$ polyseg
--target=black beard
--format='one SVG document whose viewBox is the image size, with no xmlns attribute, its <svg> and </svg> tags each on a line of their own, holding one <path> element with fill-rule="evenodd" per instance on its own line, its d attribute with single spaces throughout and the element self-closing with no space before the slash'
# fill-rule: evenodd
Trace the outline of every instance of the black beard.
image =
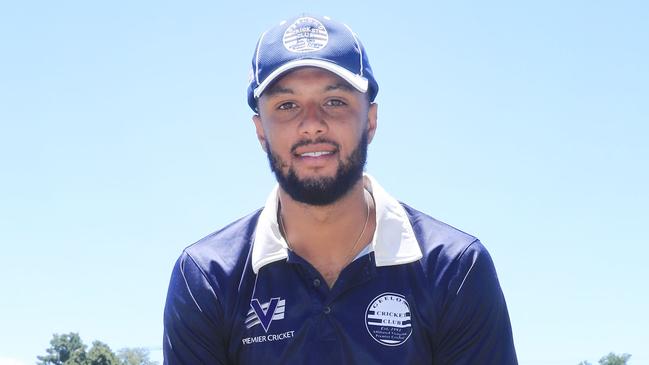
<svg viewBox="0 0 649 365">
<path fill-rule="evenodd" d="M 299 179 L 291 166 L 285 176 L 282 172 L 282 166 L 286 165 L 276 153 L 274 153 L 266 140 L 266 150 L 271 169 L 275 176 L 280 186 L 293 200 L 311 205 L 320 206 L 332 204 L 349 192 L 352 188 L 362 177 L 367 158 L 368 140 L 368 133 L 364 132 L 358 144 L 346 161 L 340 161 L 335 176 L 329 177 Z M 326 143 L 335 145 L 338 149 L 337 143 L 321 138 L 311 141 L 301 141 L 294 145 L 291 151 L 300 146 L 317 143 Z"/>
</svg>

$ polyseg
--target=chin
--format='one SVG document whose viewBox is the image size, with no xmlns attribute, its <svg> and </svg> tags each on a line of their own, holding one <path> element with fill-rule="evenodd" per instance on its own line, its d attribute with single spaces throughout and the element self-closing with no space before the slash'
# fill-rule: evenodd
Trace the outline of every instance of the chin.
<svg viewBox="0 0 649 365">
<path fill-rule="evenodd" d="M 297 178 L 301 181 L 311 181 L 336 179 L 337 175 L 336 171 L 331 171 L 333 172 L 326 173 L 322 171 L 318 171 L 316 172 L 296 172 L 296 174 Z"/>
</svg>

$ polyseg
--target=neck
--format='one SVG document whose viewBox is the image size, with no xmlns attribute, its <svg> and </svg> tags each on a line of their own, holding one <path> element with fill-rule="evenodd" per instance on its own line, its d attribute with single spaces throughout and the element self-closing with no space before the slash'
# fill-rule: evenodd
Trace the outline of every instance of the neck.
<svg viewBox="0 0 649 365">
<path fill-rule="evenodd" d="M 280 215 L 285 230 L 284 235 L 292 250 L 312 264 L 323 276 L 331 286 L 340 272 L 358 252 L 362 250 L 372 238 L 375 227 L 375 218 L 373 201 L 369 192 L 364 189 L 363 181 L 361 178 L 347 194 L 334 203 L 326 206 L 314 206 L 295 201 L 287 193 L 280 189 L 279 194 L 281 208 Z"/>
<path fill-rule="evenodd" d="M 347 194 L 331 204 L 319 206 L 299 202 L 291 198 L 284 190 L 280 188 L 279 195 L 282 217 L 293 226 L 312 223 L 317 225 L 330 224 L 334 224 L 341 219 L 340 214 L 354 215 L 364 210 L 366 206 L 366 200 L 364 196 L 364 189 L 362 180 L 359 180 Z"/>
</svg>

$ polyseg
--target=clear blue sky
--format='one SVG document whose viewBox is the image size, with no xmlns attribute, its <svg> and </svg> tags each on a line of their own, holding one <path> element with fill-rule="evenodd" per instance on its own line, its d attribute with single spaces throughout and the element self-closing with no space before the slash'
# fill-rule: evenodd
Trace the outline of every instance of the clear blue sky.
<svg viewBox="0 0 649 365">
<path fill-rule="evenodd" d="M 153 348 L 153 358 L 161 359 L 162 312 L 171 266 L 185 246 L 260 206 L 275 182 L 255 138 L 245 93 L 249 64 L 258 34 L 279 21 L 300 12 L 315 12 L 348 23 L 363 39 L 379 83 L 379 129 L 370 149 L 368 169 L 395 197 L 480 238 L 491 251 L 509 306 L 520 363 L 527 365 L 577 364 L 581 359 L 595 362 L 608 351 L 632 353 L 631 365 L 649 364 L 649 276 L 647 227 L 649 223 L 649 6 L 643 1 L 440 2 L 436 1 L 361 2 L 345 1 L 218 2 L 124 1 L 4 1 L 0 6 L 0 314 L 0 364 L 34 364 L 36 355 L 43 354 L 53 333 L 79 332 L 87 344 L 98 338 L 114 348 L 142 346 Z"/>
</svg>

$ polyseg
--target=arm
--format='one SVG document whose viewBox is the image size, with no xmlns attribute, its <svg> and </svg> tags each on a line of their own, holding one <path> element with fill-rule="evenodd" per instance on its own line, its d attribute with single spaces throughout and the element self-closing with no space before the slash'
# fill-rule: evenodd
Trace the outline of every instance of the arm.
<svg viewBox="0 0 649 365">
<path fill-rule="evenodd" d="M 448 292 L 442 308 L 440 319 L 440 334 L 435 340 L 435 353 L 434 364 L 446 364 L 459 365 L 466 364 L 495 365 L 517 365 L 517 361 L 509 317 L 504 296 L 501 289 L 491 257 L 481 243 L 476 240 L 451 264 L 453 275 L 448 286 Z"/>
<path fill-rule="evenodd" d="M 223 311 L 217 295 L 203 272 L 187 253 L 183 253 L 176 263 L 171 276 L 164 313 L 164 340 L 163 344 L 164 364 L 169 365 L 227 364 L 226 347 L 226 337 L 223 331 Z"/>
</svg>

